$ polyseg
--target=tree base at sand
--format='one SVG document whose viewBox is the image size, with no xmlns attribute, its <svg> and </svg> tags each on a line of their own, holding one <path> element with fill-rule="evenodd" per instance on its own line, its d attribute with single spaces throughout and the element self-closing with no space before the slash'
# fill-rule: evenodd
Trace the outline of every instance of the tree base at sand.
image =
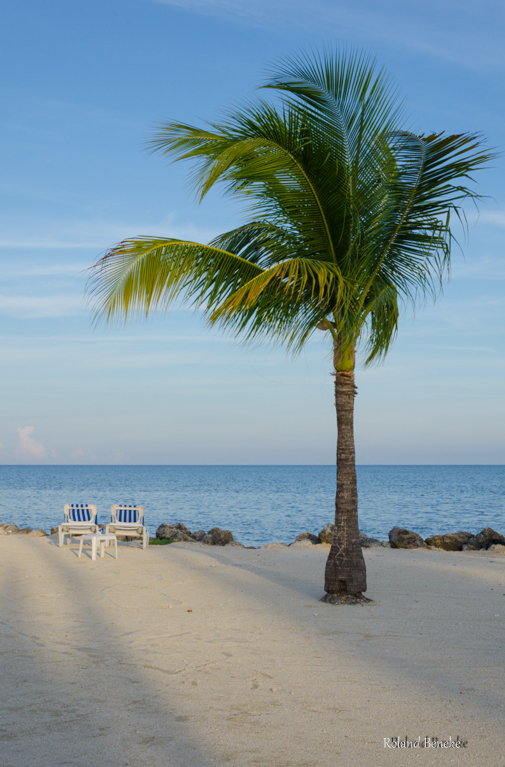
<svg viewBox="0 0 505 767">
<path fill-rule="evenodd" d="M 343 592 L 344 593 L 336 594 L 327 593 L 319 600 L 322 602 L 334 605 L 364 604 L 373 603 L 372 599 L 368 598 L 361 593 L 357 593 L 355 594 Z"/>
</svg>

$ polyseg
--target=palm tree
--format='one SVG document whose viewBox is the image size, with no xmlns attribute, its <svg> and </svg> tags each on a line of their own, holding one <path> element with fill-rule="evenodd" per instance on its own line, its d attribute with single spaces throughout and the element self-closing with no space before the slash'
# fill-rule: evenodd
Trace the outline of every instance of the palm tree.
<svg viewBox="0 0 505 767">
<path fill-rule="evenodd" d="M 172 122 L 160 126 L 151 147 L 178 160 L 194 161 L 193 181 L 200 200 L 219 181 L 228 192 L 248 202 L 249 221 L 205 244 L 171 238 L 135 238 L 118 244 L 93 265 L 90 292 L 95 298 L 96 317 L 111 322 L 166 309 L 176 300 L 201 309 L 207 321 L 247 340 L 274 339 L 297 353 L 318 329 L 326 332 L 332 344 L 338 436 L 335 532 L 326 567 L 324 600 L 332 603 L 366 601 L 366 571 L 359 540 L 353 417 L 355 392 L 354 373 L 357 347 L 364 353 L 365 365 L 383 358 L 395 336 L 401 307 L 427 295 L 435 296 L 448 269 L 452 244 L 451 215 L 463 220 L 462 203 L 479 197 L 467 184 L 471 173 L 490 158 L 476 135 L 417 135 L 402 128 L 403 109 L 389 77 L 366 55 L 324 52 L 321 56 L 302 56 L 280 62 L 266 87 L 282 92 L 279 104 L 260 100 L 231 112 L 219 123 L 203 128 Z"/>
</svg>

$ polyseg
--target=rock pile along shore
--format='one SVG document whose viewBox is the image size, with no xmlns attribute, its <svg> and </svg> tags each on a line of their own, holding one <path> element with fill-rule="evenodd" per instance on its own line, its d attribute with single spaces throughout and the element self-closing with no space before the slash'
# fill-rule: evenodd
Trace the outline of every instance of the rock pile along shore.
<svg viewBox="0 0 505 767">
<path fill-rule="evenodd" d="M 382 547 L 402 549 L 426 548 L 450 551 L 493 549 L 505 554 L 505 537 L 491 528 L 486 528 L 476 535 L 468 532 L 459 532 L 433 536 L 423 540 L 417 532 L 395 527 L 389 533 L 389 541 L 385 542 L 369 536 L 363 532 L 359 533 L 360 543 L 363 548 Z M 177 541 L 198 542 L 210 545 L 229 546 L 244 546 L 235 540 L 230 530 L 223 530 L 217 527 L 212 529 L 207 533 L 202 529 L 193 532 L 181 522 L 173 524 L 162 523 L 156 531 L 156 540 L 163 541 L 179 542 Z M 307 532 L 300 533 L 290 545 L 283 542 L 268 542 L 259 548 L 308 548 L 320 544 L 331 544 L 334 532 L 334 525 L 330 522 L 317 535 Z"/>
<path fill-rule="evenodd" d="M 14 524 L 2 523 L 4 524 L 0 524 L 0 535 L 10 535 L 14 534 L 19 535 L 28 535 L 32 537 L 43 537 L 49 535 L 46 531 L 42 529 L 33 529 L 29 527 L 24 528 L 20 528 Z"/>
<path fill-rule="evenodd" d="M 360 531 L 359 536 L 362 548 L 383 547 L 397 549 L 438 549 L 448 551 L 468 551 L 491 550 L 505 555 L 505 537 L 491 528 L 485 528 L 475 535 L 465 531 L 432 536 L 424 539 L 416 532 L 403 528 L 393 527 L 388 535 L 389 541 L 381 541 Z M 235 540 L 232 531 L 215 527 L 206 532 L 202 529 L 193 532 L 181 522 L 171 524 L 163 523 L 156 529 L 156 538 L 151 538 L 150 543 L 195 542 L 217 546 L 234 546 L 244 548 L 257 548 L 253 546 L 247 547 Z M 300 534 L 289 545 L 284 542 L 269 542 L 260 547 L 269 549 L 280 548 L 310 548 L 319 544 L 331 544 L 335 526 L 330 522 L 316 535 L 307 531 Z M 33 537 L 43 537 L 49 535 L 44 529 L 19 528 L 16 524 L 2 523 L 0 527 L 0 535 L 27 535 Z M 58 527 L 51 527 L 51 534 L 57 534 Z M 118 540 L 129 540 L 124 536 L 118 536 Z"/>
</svg>

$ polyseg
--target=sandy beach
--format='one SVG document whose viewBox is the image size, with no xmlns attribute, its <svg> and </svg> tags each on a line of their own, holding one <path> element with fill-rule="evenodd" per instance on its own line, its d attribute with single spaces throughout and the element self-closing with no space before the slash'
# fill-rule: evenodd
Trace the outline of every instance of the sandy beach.
<svg viewBox="0 0 505 767">
<path fill-rule="evenodd" d="M 76 547 L 57 548 L 55 538 L 0 537 L 1 598 L 1 767 L 96 767 L 207 767 L 221 764 L 244 767 L 333 767 L 340 764 L 371 767 L 394 764 L 503 765 L 504 688 L 505 557 L 489 552 L 365 549 L 371 606 L 336 607 L 320 603 L 327 547 L 286 550 L 255 550 L 181 543 L 142 551 L 136 544 L 120 544 L 118 562 L 110 554 L 92 563 L 88 549 L 79 561 Z M 465 748 L 387 748 L 383 738 L 461 738 Z"/>
</svg>

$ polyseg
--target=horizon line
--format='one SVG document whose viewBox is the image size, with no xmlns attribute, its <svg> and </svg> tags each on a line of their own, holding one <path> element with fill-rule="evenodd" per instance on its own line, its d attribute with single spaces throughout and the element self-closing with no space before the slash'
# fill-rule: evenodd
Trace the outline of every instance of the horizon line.
<svg viewBox="0 0 505 767">
<path fill-rule="evenodd" d="M 213 468 L 222 467 L 258 467 L 265 468 L 270 467 L 274 468 L 285 467 L 331 467 L 336 469 L 336 463 L 326 464 L 309 464 L 305 463 L 295 464 L 208 464 L 204 463 L 200 464 L 149 464 L 145 463 L 133 464 L 100 464 L 96 463 L 88 464 L 0 464 L 0 468 L 4 467 L 31 468 L 58 468 L 67 467 L 98 468 L 102 467 L 115 468 L 127 467 L 131 468 L 136 467 L 205 467 Z M 438 464 L 424 463 L 401 464 L 391 463 L 384 464 L 376 463 L 356 463 L 356 467 L 365 467 L 369 466 L 374 467 L 419 467 L 423 466 L 428 467 L 452 467 L 505 466 L 505 463 L 436 463 Z"/>
</svg>

